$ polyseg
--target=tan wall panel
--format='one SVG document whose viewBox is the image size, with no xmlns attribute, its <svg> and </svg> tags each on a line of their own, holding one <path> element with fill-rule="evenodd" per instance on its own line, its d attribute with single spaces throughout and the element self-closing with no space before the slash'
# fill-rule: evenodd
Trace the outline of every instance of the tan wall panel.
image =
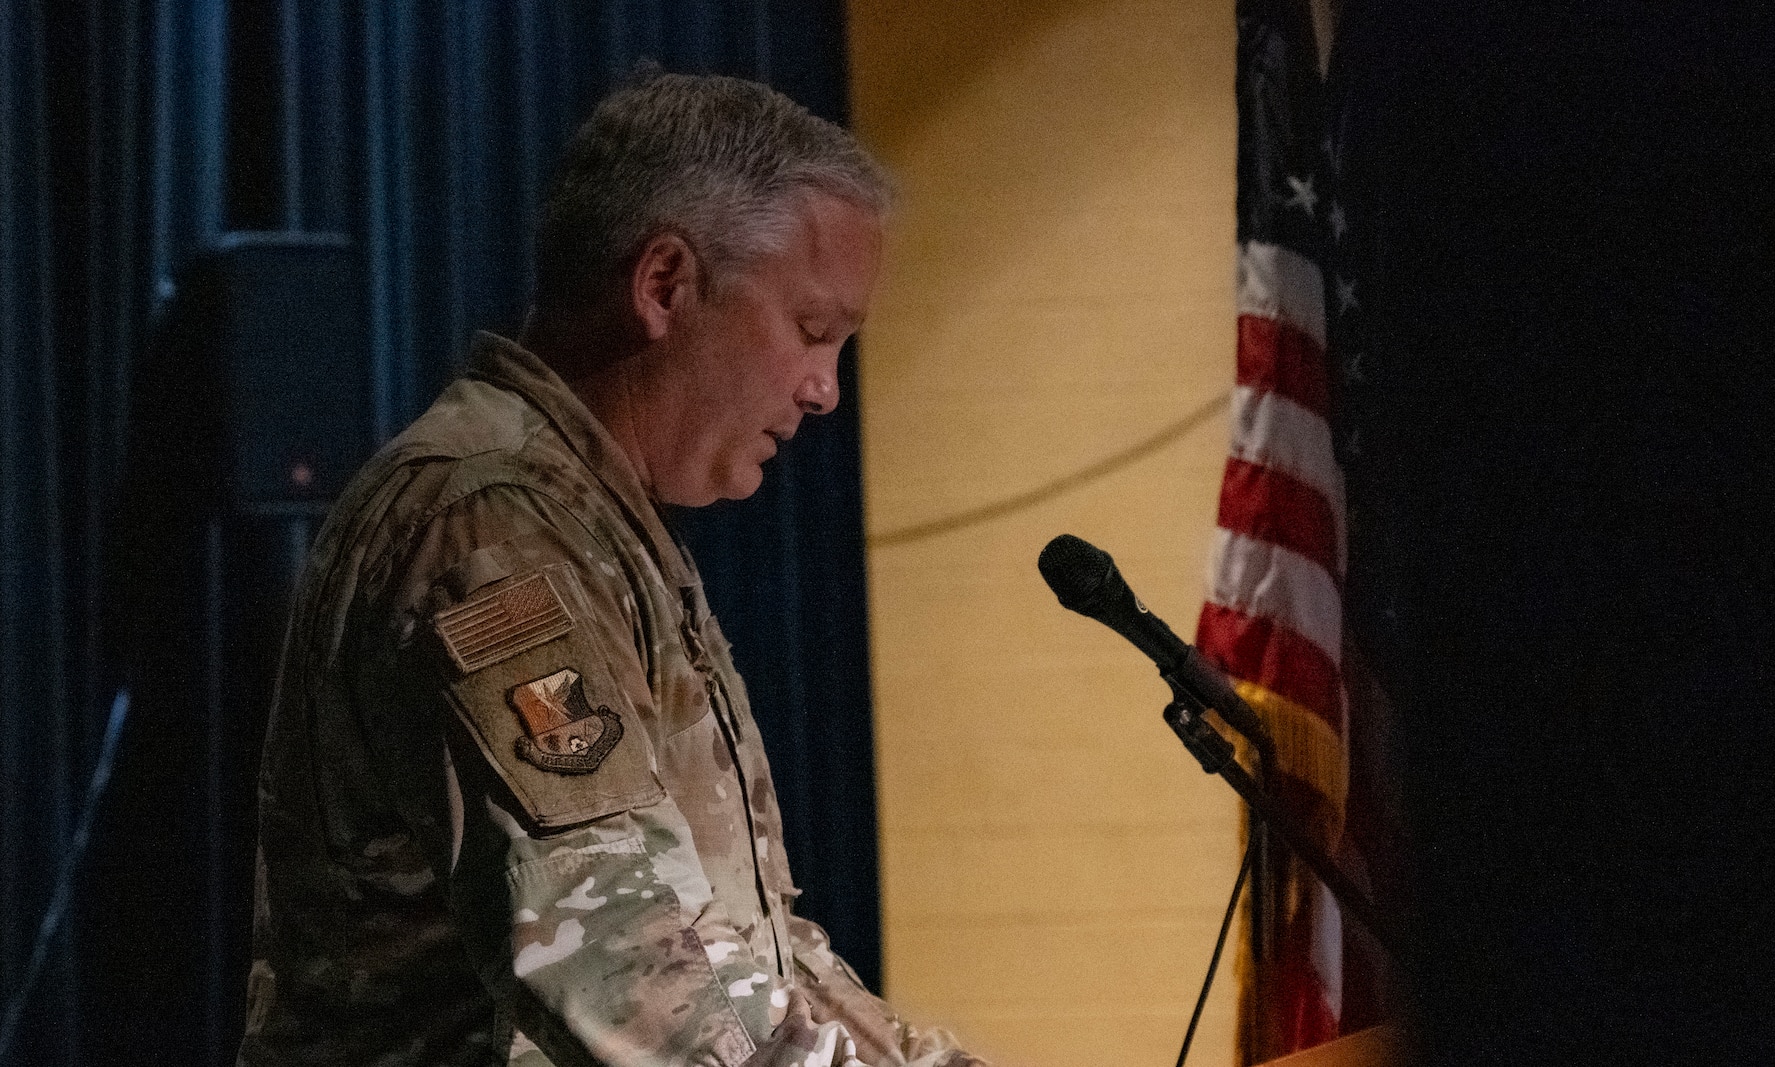
<svg viewBox="0 0 1775 1067">
<path fill-rule="evenodd" d="M 955 1026 L 972 1046 L 1008 1064 L 1171 1063 L 1237 866 L 1237 803 L 1227 788 L 1203 774 L 1157 718 L 1167 694 L 1151 666 L 1114 634 L 1058 607 L 1033 564 L 1052 535 L 1072 531 L 1110 550 L 1145 598 L 1187 636 L 1199 607 L 1227 431 L 1217 401 L 1231 385 L 1234 141 L 1231 2 L 1048 2 L 1004 5 L 965 0 L 852 0 L 853 110 L 861 133 L 901 179 L 904 202 L 891 230 L 885 279 L 863 337 L 862 381 L 888 993 L 910 1015 Z M 962 528 L 905 539 L 905 531 L 1039 490 L 1148 439 L 1207 407 L 1192 432 L 1080 486 Z M 1230 1063 L 1234 983 L 1228 968 L 1217 985 L 1191 1064 Z"/>
</svg>

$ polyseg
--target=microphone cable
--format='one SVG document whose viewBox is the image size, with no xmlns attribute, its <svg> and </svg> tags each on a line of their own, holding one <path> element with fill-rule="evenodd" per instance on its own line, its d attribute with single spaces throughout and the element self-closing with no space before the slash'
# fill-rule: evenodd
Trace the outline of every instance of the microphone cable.
<svg viewBox="0 0 1775 1067">
<path fill-rule="evenodd" d="M 1176 1062 L 1176 1067 L 1183 1067 L 1194 1037 L 1214 980 L 1243 889 L 1253 864 L 1259 831 L 1255 824 L 1249 832 L 1243 859 L 1219 932 L 1204 982 L 1201 989 Z"/>
</svg>

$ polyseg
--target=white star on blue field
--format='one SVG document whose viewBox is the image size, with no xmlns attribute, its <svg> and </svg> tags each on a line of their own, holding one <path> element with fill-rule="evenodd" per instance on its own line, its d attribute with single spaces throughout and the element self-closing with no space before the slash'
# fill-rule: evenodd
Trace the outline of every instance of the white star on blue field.
<svg viewBox="0 0 1775 1067">
<path fill-rule="evenodd" d="M 1292 195 L 1284 202 L 1284 207 L 1300 207 L 1310 218 L 1314 217 L 1316 205 L 1319 198 L 1313 187 L 1313 177 L 1309 175 L 1303 178 L 1289 176 L 1285 179 L 1293 191 Z"/>
</svg>

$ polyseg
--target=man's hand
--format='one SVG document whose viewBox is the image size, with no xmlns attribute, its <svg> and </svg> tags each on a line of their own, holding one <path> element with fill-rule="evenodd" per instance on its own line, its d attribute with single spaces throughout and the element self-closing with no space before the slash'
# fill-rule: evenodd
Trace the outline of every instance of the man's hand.
<svg viewBox="0 0 1775 1067">
<path fill-rule="evenodd" d="M 766 1043 L 744 1062 L 746 1067 L 869 1067 L 856 1058 L 856 1044 L 841 1023 L 835 1022 L 817 1024 L 813 1022 L 808 1001 L 798 989 L 790 993 L 786 1015 Z"/>
</svg>

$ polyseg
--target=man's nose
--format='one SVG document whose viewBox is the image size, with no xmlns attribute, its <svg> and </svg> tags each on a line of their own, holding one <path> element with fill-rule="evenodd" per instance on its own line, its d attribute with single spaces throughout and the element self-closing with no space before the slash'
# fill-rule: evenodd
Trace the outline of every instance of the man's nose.
<svg viewBox="0 0 1775 1067">
<path fill-rule="evenodd" d="M 836 375 L 836 363 L 824 365 L 803 380 L 795 395 L 795 401 L 806 414 L 817 415 L 828 413 L 836 409 L 839 399 L 839 387 Z"/>
</svg>

